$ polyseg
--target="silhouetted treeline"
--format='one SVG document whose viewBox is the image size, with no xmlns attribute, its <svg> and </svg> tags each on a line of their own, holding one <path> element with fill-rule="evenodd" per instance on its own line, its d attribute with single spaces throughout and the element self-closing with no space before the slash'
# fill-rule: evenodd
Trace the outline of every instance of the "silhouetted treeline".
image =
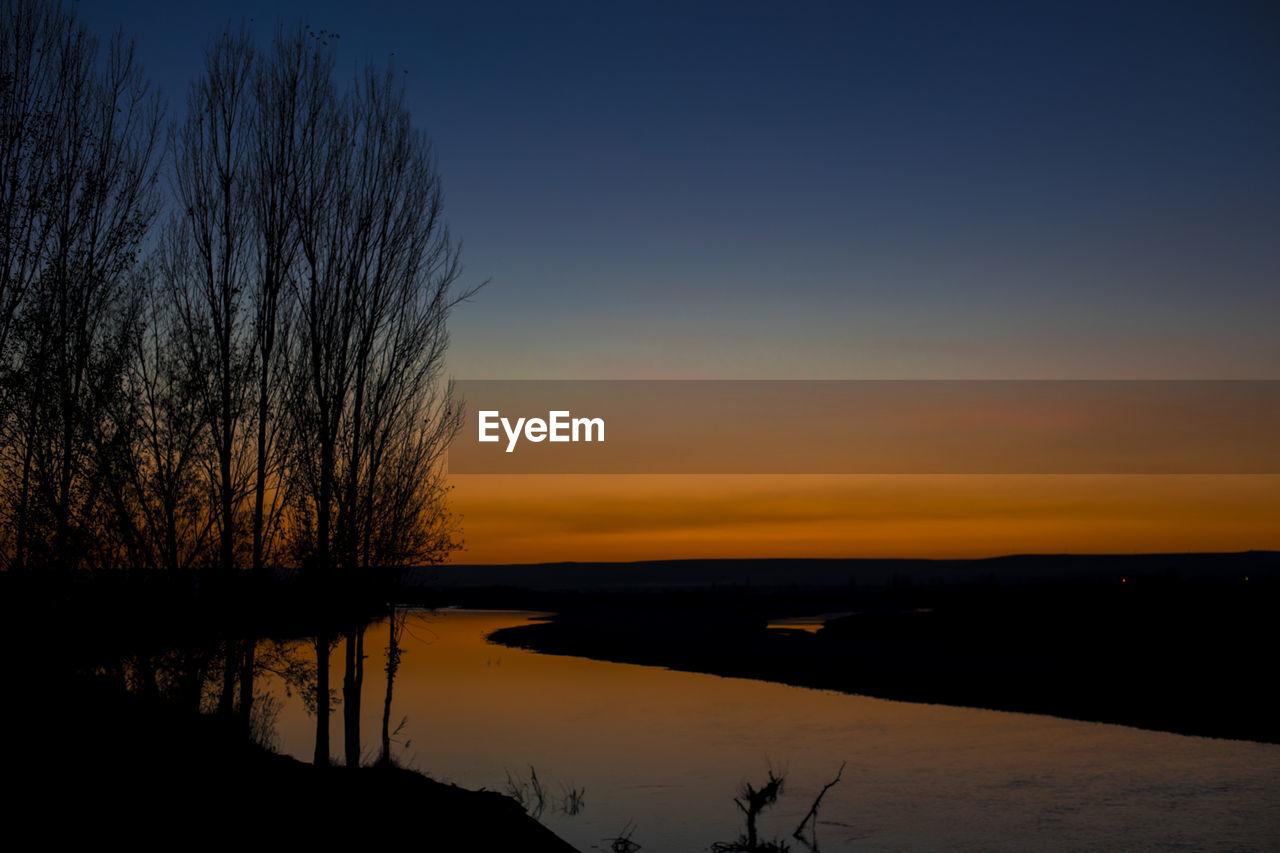
<svg viewBox="0 0 1280 853">
<path fill-rule="evenodd" d="M 179 115 L 169 118 L 123 37 L 104 46 L 56 3 L 2 0 L 0 52 L 0 567 L 22 571 L 130 568 L 227 573 L 287 566 L 324 581 L 368 569 L 436 562 L 458 545 L 444 505 L 441 456 L 460 419 L 441 375 L 449 310 L 462 298 L 458 250 L 443 221 L 441 191 L 428 139 L 412 127 L 402 91 L 389 72 L 371 69 L 340 86 L 328 48 L 301 26 L 259 46 L 247 32 L 225 31 L 212 41 Z"/>
</svg>

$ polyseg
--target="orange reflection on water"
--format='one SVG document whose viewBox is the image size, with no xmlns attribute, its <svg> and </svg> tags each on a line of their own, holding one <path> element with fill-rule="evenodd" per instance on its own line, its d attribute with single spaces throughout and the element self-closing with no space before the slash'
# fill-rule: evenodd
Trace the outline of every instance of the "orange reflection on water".
<svg viewBox="0 0 1280 853">
<path fill-rule="evenodd" d="M 525 614 L 457 611 L 408 615 L 390 727 L 406 719 L 393 747 L 396 758 L 448 782 L 499 790 L 534 767 L 552 799 L 567 787 L 585 789 L 586 808 L 574 817 L 548 809 L 542 820 L 582 851 L 636 823 L 636 840 L 653 850 L 703 850 L 714 841 L 736 839 L 743 825 L 731 798 L 743 780 L 760 782 L 769 767 L 788 773 L 786 794 L 761 822 L 767 837 L 787 837 L 841 761 L 849 762 L 843 781 L 823 799 L 821 845 L 828 852 L 867 849 L 1149 849 L 1161 847 L 1265 849 L 1280 831 L 1272 795 L 1280 781 L 1280 746 L 1189 737 L 1037 716 L 887 701 L 768 683 L 527 652 L 484 643 L 488 631 L 526 621 Z M 385 686 L 386 623 L 369 627 L 361 719 L 366 761 L 375 757 Z M 283 709 L 278 725 L 282 750 L 308 759 L 315 725 L 296 696 Z M 332 754 L 341 757 L 341 710 L 335 707 Z M 341 653 L 332 662 L 335 684 L 341 677 Z"/>
</svg>

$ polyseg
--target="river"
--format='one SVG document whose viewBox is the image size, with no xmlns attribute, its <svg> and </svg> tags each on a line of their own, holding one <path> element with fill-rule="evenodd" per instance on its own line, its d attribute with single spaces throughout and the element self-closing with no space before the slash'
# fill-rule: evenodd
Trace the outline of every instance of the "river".
<svg viewBox="0 0 1280 853">
<path fill-rule="evenodd" d="M 759 819 L 761 839 L 785 839 L 793 852 L 811 849 L 790 836 L 822 787 L 847 761 L 841 780 L 822 799 L 816 833 L 821 851 L 977 850 L 1280 850 L 1280 746 L 1184 736 L 1041 716 L 899 702 L 756 681 L 533 653 L 488 643 L 488 633 L 536 618 L 527 612 L 426 611 L 406 615 L 392 703 L 393 754 L 397 761 L 443 781 L 504 792 L 514 786 L 536 807 L 531 767 L 543 792 L 540 820 L 580 850 L 610 850 L 610 839 L 625 833 L 645 851 L 706 851 L 714 841 L 735 841 L 743 831 L 743 817 L 733 800 L 744 781 L 760 788 L 773 772 L 786 778 L 781 796 Z M 268 674 L 257 688 L 276 697 L 272 723 L 277 750 L 310 761 L 316 724 L 297 689 L 286 691 L 284 679 Z M 388 623 L 368 626 L 361 718 L 362 759 L 371 762 L 380 750 Z M 335 700 L 331 747 L 335 762 L 343 757 L 342 709 Z M 335 697 L 341 699 L 343 657 L 340 645 L 331 659 Z"/>
</svg>

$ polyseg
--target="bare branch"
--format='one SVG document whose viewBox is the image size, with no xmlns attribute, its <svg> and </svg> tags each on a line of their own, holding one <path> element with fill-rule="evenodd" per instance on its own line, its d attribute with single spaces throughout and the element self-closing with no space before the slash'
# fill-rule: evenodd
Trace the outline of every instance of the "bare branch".
<svg viewBox="0 0 1280 853">
<path fill-rule="evenodd" d="M 847 761 L 841 763 L 836 776 L 833 780 L 825 784 L 814 800 L 807 814 L 794 831 L 793 838 L 802 839 L 804 827 L 813 819 L 816 834 L 816 818 L 822 800 L 829 789 L 833 787 L 840 781 Z"/>
</svg>

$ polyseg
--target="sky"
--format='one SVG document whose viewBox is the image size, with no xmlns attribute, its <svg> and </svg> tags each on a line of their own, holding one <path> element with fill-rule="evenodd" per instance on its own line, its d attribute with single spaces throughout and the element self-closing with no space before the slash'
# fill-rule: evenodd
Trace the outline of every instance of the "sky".
<svg viewBox="0 0 1280 853">
<path fill-rule="evenodd" d="M 236 2 L 189 6 L 80 0 L 75 11 L 99 34 L 120 26 L 136 40 L 139 59 L 177 116 L 205 45 L 224 24 L 249 26 L 265 40 L 280 23 L 331 31 L 340 72 L 390 63 L 402 74 L 415 122 L 433 137 L 451 231 L 462 243 L 467 283 L 488 283 L 451 318 L 450 374 L 459 378 L 1280 379 L 1280 13 L 1270 3 L 422 3 Z M 987 513 L 983 501 L 919 482 L 896 534 L 869 533 L 857 513 L 812 512 L 752 545 L 707 521 L 690 541 L 683 522 L 660 527 L 637 495 L 666 494 L 671 505 L 729 521 L 762 490 L 810 506 L 813 490 L 799 480 L 635 486 L 631 480 L 521 481 L 457 477 L 455 503 L 469 532 L 466 561 L 747 555 L 764 549 L 854 556 L 872 548 L 912 557 L 1045 549 L 1178 550 L 1184 540 L 1198 548 L 1280 547 L 1275 524 L 1170 538 L 1190 513 L 1224 520 L 1274 506 L 1254 478 L 1224 498 L 1217 490 L 1148 485 L 1143 498 L 1048 514 L 1039 528 Z M 825 506 L 854 506 L 884 485 L 847 478 Z M 970 507 L 972 527 L 940 530 L 933 522 L 942 495 L 951 514 Z M 1005 500 L 1033 505 L 1060 486 L 1006 487 Z M 1158 507 L 1161 489 L 1191 501 L 1175 514 Z M 530 521 L 558 508 L 558 521 L 530 534 Z M 622 531 L 600 540 L 599 512 Z"/>
</svg>

